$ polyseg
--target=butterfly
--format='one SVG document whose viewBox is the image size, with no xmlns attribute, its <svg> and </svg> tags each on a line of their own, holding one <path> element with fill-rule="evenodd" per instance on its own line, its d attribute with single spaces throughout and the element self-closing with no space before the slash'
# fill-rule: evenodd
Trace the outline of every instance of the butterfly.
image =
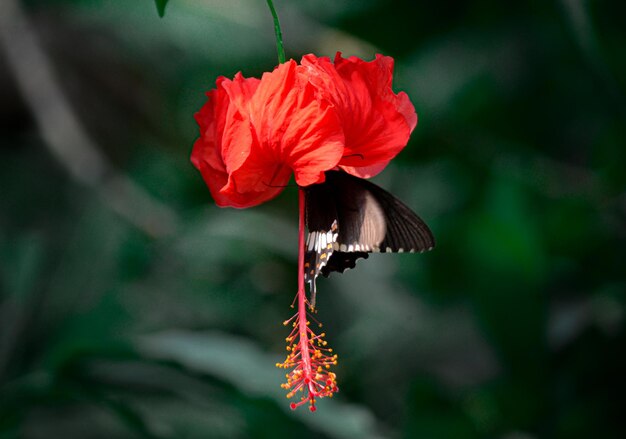
<svg viewBox="0 0 626 439">
<path fill-rule="evenodd" d="M 368 181 L 340 171 L 327 171 L 325 182 L 305 187 L 305 219 L 308 232 L 305 248 L 304 280 L 310 284 L 311 308 L 315 308 L 316 278 L 321 274 L 326 277 L 334 271 L 342 273 L 347 269 L 355 267 L 357 258 L 367 258 L 370 252 L 424 252 L 432 249 L 435 244 L 434 237 L 428 226 L 409 208 L 390 193 Z"/>
</svg>

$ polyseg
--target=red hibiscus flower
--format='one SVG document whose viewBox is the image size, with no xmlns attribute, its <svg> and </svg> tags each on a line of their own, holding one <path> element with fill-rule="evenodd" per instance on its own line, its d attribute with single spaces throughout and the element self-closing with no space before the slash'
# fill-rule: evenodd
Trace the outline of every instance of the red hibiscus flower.
<svg viewBox="0 0 626 439">
<path fill-rule="evenodd" d="M 333 64 L 327 57 L 305 56 L 299 65 L 292 60 L 280 65 L 272 72 L 264 74 L 260 80 L 237 74 L 233 80 L 222 77 L 217 80 L 217 88 L 208 93 L 209 100 L 195 116 L 200 128 L 200 136 L 194 145 L 191 160 L 201 173 L 218 206 L 244 208 L 260 204 L 278 195 L 287 183 L 292 172 L 299 187 L 324 182 L 324 172 L 339 167 L 351 174 L 364 178 L 378 174 L 406 144 L 417 122 L 416 112 L 405 93 L 395 94 L 391 89 L 393 58 L 378 55 L 371 63 L 353 57 L 345 59 L 338 53 Z"/>
<path fill-rule="evenodd" d="M 292 60 L 263 75 L 261 79 L 245 78 L 239 73 L 231 80 L 222 77 L 217 80 L 217 87 L 208 93 L 209 100 L 196 115 L 200 130 L 200 137 L 194 145 L 191 159 L 202 175 L 218 205 L 242 208 L 258 205 L 278 195 L 294 174 L 299 189 L 299 239 L 297 313 L 284 323 L 292 328 L 287 340 L 287 358 L 278 367 L 290 370 L 282 387 L 287 390 L 287 397 L 296 399 L 290 404 L 293 409 L 308 403 L 311 411 L 315 411 L 317 398 L 332 397 L 338 390 L 336 376 L 329 368 L 337 364 L 337 356 L 324 340 L 325 334 L 311 325 L 314 300 L 307 300 L 305 289 L 305 196 L 303 187 L 324 183 L 326 170 L 340 169 L 359 178 L 371 177 L 381 171 L 406 144 L 417 122 L 415 111 L 406 94 L 392 92 L 393 59 L 379 55 L 369 63 L 354 57 L 345 59 L 338 53 L 333 64 L 329 58 L 306 55 L 299 64 Z M 337 240 L 337 220 L 334 225 L 328 224 L 329 230 L 315 232 L 319 238 L 314 255 L 324 258 L 331 254 L 332 242 Z M 310 277 L 322 266 L 318 263 L 315 269 L 307 268 Z"/>
</svg>

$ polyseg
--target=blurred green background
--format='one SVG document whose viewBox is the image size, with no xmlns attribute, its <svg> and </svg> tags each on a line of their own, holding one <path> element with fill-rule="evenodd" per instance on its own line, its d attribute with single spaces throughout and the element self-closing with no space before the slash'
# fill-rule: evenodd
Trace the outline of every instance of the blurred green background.
<svg viewBox="0 0 626 439">
<path fill-rule="evenodd" d="M 357 438 L 623 438 L 626 430 L 619 402 L 625 398 L 626 212 L 626 7 L 624 1 L 578 0 L 505 2 L 487 1 L 277 0 L 288 58 L 308 53 L 332 56 L 337 51 L 370 59 L 379 52 L 396 58 L 395 90 L 406 90 L 418 111 L 419 123 L 406 150 L 375 181 L 406 202 L 431 225 L 439 245 L 425 255 L 373 255 L 354 270 L 319 281 L 318 315 L 340 360 L 336 370 L 341 391 L 335 399 L 319 401 L 318 412 L 290 411 L 281 387 L 285 372 L 273 366 L 284 357 L 285 320 L 296 289 L 297 197 L 294 187 L 264 206 L 246 210 L 217 209 L 188 156 L 198 131 L 193 118 L 219 75 L 259 76 L 277 63 L 271 18 L 263 0 L 170 0 L 164 18 L 159 20 L 153 0 L 5 0 L 1 7 L 0 88 L 0 438 Z"/>
</svg>

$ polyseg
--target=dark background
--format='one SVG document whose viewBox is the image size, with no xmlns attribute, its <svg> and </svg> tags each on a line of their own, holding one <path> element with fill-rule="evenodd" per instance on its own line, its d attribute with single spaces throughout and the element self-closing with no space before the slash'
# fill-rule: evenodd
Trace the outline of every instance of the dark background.
<svg viewBox="0 0 626 439">
<path fill-rule="evenodd" d="M 170 0 L 164 19 L 159 20 L 153 0 L 5 1 L 1 7 L 0 98 L 0 438 L 208 438 L 284 437 L 505 438 L 624 438 L 624 422 L 619 407 L 625 396 L 626 214 L 626 43 L 623 2 L 573 0 L 551 1 L 277 1 L 288 56 L 298 59 L 305 53 L 333 56 L 337 50 L 371 60 L 377 52 L 396 58 L 395 89 L 408 92 L 420 118 L 409 145 L 375 181 L 414 208 L 435 231 L 437 249 L 425 255 L 374 255 L 346 274 L 319 281 L 318 308 L 330 344 L 341 357 L 336 371 L 341 391 L 336 398 L 321 400 L 317 412 L 290 411 L 281 387 L 284 372 L 273 365 L 283 357 L 289 306 L 296 290 L 297 196 L 293 187 L 263 206 L 246 210 L 218 209 L 188 157 L 198 130 L 192 117 L 219 75 L 259 76 L 277 64 L 271 18 L 263 0 Z"/>
</svg>

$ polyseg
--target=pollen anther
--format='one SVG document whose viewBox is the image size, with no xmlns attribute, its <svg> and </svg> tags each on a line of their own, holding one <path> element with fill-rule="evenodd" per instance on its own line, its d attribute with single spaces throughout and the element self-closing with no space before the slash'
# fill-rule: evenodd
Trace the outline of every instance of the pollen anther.
<svg viewBox="0 0 626 439">
<path fill-rule="evenodd" d="M 294 409 L 308 403 L 310 411 L 316 411 L 316 399 L 332 396 L 338 389 L 336 383 L 336 375 L 329 370 L 332 365 L 337 365 L 337 356 L 332 353 L 332 349 L 324 347 L 328 344 L 323 338 L 327 335 L 323 332 L 316 335 L 311 328 L 309 319 L 301 323 L 301 315 L 297 314 L 286 322 L 292 322 L 293 330 L 285 339 L 288 344 L 286 348 L 287 355 L 283 363 L 276 364 L 278 368 L 292 369 L 285 375 L 287 382 L 282 384 L 282 388 L 289 391 L 286 396 L 291 399 L 299 392 L 298 400 L 290 404 L 290 408 Z"/>
</svg>

